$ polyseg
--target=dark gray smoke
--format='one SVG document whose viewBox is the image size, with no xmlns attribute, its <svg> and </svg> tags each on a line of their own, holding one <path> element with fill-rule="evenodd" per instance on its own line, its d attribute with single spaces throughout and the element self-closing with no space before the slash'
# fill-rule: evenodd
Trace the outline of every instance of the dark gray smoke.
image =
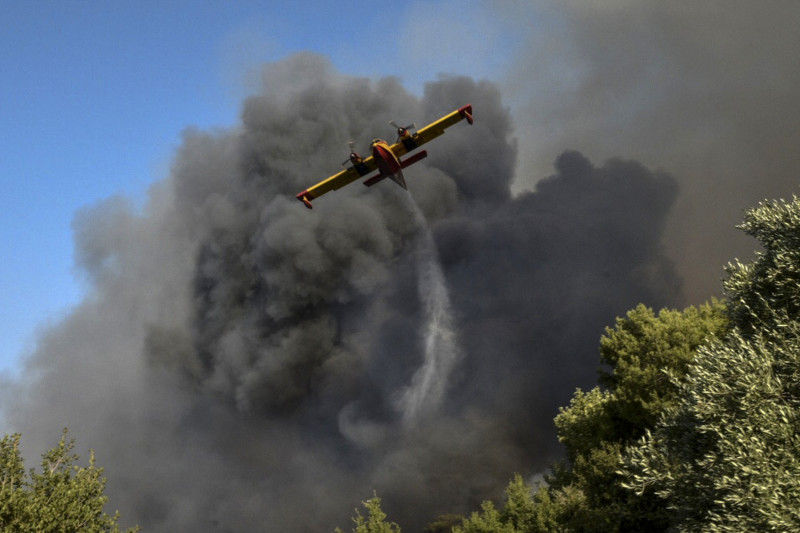
<svg viewBox="0 0 800 533">
<path fill-rule="evenodd" d="M 669 256 L 675 257 L 687 300 L 695 305 L 720 292 L 724 265 L 735 257 L 750 258 L 754 242 L 733 227 L 741 221 L 743 212 L 765 198 L 788 198 L 797 193 L 800 160 L 800 63 L 796 58 L 800 43 L 800 3 L 793 0 L 776 0 L 766 4 L 749 0 L 663 1 L 658 0 L 586 2 L 541 0 L 533 2 L 495 2 L 493 7 L 528 29 L 526 42 L 509 68 L 511 75 L 503 95 L 515 106 L 520 138 L 527 141 L 519 160 L 530 171 L 518 177 L 521 185 L 531 185 L 564 147 L 575 147 L 596 160 L 619 156 L 640 160 L 649 167 L 666 169 L 679 180 L 681 192 L 668 222 L 666 239 Z"/>
<path fill-rule="evenodd" d="M 413 532 L 441 513 L 471 511 L 482 499 L 497 496 L 514 472 L 534 473 L 560 455 L 551 420 L 576 387 L 594 385 L 598 340 L 605 326 L 641 301 L 656 306 L 679 304 L 680 282 L 662 251 L 663 224 L 679 190 L 674 179 L 629 160 L 614 159 L 597 166 L 575 150 L 561 153 L 553 175 L 539 182 L 536 191 L 513 197 L 510 192 L 517 152 L 510 115 L 493 83 L 452 76 L 427 85 L 423 98 L 412 97 L 394 78 L 375 82 L 339 75 L 318 56 L 298 55 L 265 68 L 263 92 L 245 101 L 240 128 L 231 132 L 186 131 L 169 178 L 155 187 L 142 210 L 116 197 L 79 214 L 75 223 L 78 264 L 87 279 L 90 294 L 63 322 L 45 332 L 20 384 L 7 384 L 2 406 L 10 428 L 22 431 L 29 450 L 44 450 L 67 425 L 82 445 L 93 446 L 107 473 L 112 504 L 150 531 L 319 531 L 348 526 L 355 507 L 377 490 L 391 518 Z M 336 170 L 352 138 L 362 148 L 376 135 L 393 136 L 388 120 L 423 123 L 468 103 L 474 104 L 476 124 L 459 123 L 429 147 L 430 157 L 407 171 L 410 194 L 388 182 L 369 189 L 355 184 L 318 199 L 310 212 L 294 199 L 296 193 Z M 438 327 L 435 344 L 452 355 L 432 362 L 425 342 Z M 428 368 L 438 387 L 425 389 L 419 370 Z"/>
</svg>

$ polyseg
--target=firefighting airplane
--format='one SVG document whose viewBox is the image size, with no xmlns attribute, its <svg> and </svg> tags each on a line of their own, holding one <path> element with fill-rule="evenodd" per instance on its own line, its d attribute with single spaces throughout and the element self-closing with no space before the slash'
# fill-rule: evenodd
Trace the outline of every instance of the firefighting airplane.
<svg viewBox="0 0 800 533">
<path fill-rule="evenodd" d="M 351 151 L 349 159 L 342 164 L 352 163 L 352 166 L 297 194 L 296 198 L 304 203 L 307 208 L 312 209 L 311 201 L 330 191 L 338 189 L 378 169 L 378 173 L 366 179 L 364 185 L 371 186 L 388 177 L 406 190 L 406 185 L 402 170 L 426 157 L 428 153 L 424 150 L 401 161 L 401 157 L 444 133 L 444 130 L 465 118 L 469 124 L 473 124 L 472 105 L 466 105 L 413 133 L 409 131 L 413 126 L 400 127 L 392 121 L 390 124 L 397 128 L 398 140 L 390 146 L 385 140 L 376 139 L 371 142 L 371 156 L 363 158 L 353 150 L 353 143 L 350 143 Z"/>
</svg>

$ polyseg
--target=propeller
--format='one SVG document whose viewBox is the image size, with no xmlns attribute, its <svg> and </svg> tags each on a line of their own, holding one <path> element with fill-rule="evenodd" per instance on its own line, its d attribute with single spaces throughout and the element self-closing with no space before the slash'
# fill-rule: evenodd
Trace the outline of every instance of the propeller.
<svg viewBox="0 0 800 533">
<path fill-rule="evenodd" d="M 398 141 L 407 135 L 410 129 L 416 129 L 416 125 L 413 123 L 409 125 L 404 127 L 399 125 L 393 120 L 388 123 L 397 129 Z"/>
<path fill-rule="evenodd" d="M 355 146 L 355 142 L 349 140 L 348 145 L 350 149 L 350 154 L 348 158 L 342 162 L 342 166 L 346 166 L 349 163 L 355 163 L 355 159 L 360 159 L 360 157 L 354 150 Z"/>
</svg>

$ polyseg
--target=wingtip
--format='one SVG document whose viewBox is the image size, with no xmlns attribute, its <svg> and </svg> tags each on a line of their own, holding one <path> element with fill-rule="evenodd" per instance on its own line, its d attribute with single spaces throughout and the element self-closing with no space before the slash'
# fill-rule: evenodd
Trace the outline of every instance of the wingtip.
<svg viewBox="0 0 800 533">
<path fill-rule="evenodd" d="M 302 202 L 308 209 L 312 209 L 313 207 L 310 200 L 311 197 L 307 190 L 296 195 L 296 198 Z"/>
<path fill-rule="evenodd" d="M 465 118 L 470 125 L 472 125 L 474 121 L 472 111 L 472 106 L 473 105 L 469 104 L 462 107 L 458 110 L 461 115 Z"/>
</svg>

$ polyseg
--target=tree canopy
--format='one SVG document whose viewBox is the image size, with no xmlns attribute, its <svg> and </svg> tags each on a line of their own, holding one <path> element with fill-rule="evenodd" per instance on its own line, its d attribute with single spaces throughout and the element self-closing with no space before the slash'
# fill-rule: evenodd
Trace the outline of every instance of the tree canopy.
<svg viewBox="0 0 800 533">
<path fill-rule="evenodd" d="M 400 533 L 400 527 L 396 524 L 392 522 L 388 522 L 386 513 L 381 509 L 381 500 L 376 494 L 372 498 L 362 502 L 367 511 L 367 516 L 362 515 L 360 511 L 356 508 L 356 515 L 353 519 L 355 526 L 352 530 L 352 533 Z M 336 528 L 335 533 L 345 533 L 340 528 Z"/>
<path fill-rule="evenodd" d="M 81 466 L 77 464 L 79 457 L 73 453 L 74 443 L 65 430 L 59 442 L 54 448 L 42 455 L 41 471 L 25 470 L 19 447 L 21 439 L 21 434 L 5 435 L 0 442 L 0 529 L 5 532 L 16 532 L 69 533 L 74 532 L 97 533 L 119 533 L 119 512 L 111 516 L 102 511 L 108 500 L 104 493 L 106 480 L 103 476 L 103 469 L 95 466 L 94 454 L 90 453 L 89 466 Z M 139 528 L 133 528 L 126 531 L 133 532 Z"/>
<path fill-rule="evenodd" d="M 664 309 L 657 314 L 645 305 L 639 305 L 623 318 L 618 318 L 614 328 L 607 328 L 600 342 L 600 359 L 607 367 L 600 369 L 599 386 L 587 392 L 577 389 L 568 407 L 561 408 L 555 422 L 559 439 L 565 446 L 568 463 L 557 466 L 548 478 L 548 500 L 558 516 L 557 522 L 570 531 L 612 532 L 636 530 L 661 531 L 666 529 L 668 521 L 664 508 L 652 493 L 633 495 L 622 486 L 623 478 L 618 472 L 622 465 L 623 450 L 652 428 L 667 407 L 677 402 L 678 389 L 666 372 L 682 376 L 699 347 L 709 339 L 723 335 L 727 330 L 727 321 L 723 305 L 716 300 L 697 308 L 690 307 L 682 311 Z"/>
<path fill-rule="evenodd" d="M 652 489 L 671 510 L 676 530 L 720 532 L 745 531 L 800 531 L 800 385 L 800 203 L 794 202 L 765 202 L 748 212 L 740 228 L 758 239 L 764 249 L 753 262 L 728 265 L 729 278 L 724 283 L 733 330 L 723 340 L 701 348 L 683 380 L 673 379 L 679 389 L 679 403 L 669 406 L 660 422 L 628 454 L 624 471 L 627 486 L 640 494 Z"/>
</svg>

